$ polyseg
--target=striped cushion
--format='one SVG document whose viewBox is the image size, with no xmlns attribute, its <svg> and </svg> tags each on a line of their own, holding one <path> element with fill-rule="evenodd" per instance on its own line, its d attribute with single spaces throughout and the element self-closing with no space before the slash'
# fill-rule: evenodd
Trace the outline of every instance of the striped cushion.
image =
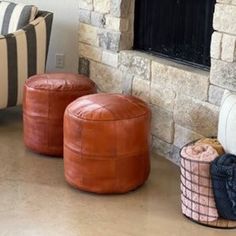
<svg viewBox="0 0 236 236">
<path fill-rule="evenodd" d="M 25 26 L 33 20 L 34 20 L 36 16 L 38 11 L 37 7 L 36 7 L 32 5 L 18 4 L 10 2 L 5 1 L 1 1 L 0 4 L 0 34 L 5 35 L 16 31 L 21 28 Z"/>
<path fill-rule="evenodd" d="M 29 24 L 23 28 L 11 34 L 4 36 L 0 36 L 0 83 L 0 109 L 8 107 L 22 104 L 23 88 L 24 83 L 27 78 L 31 76 L 36 74 L 40 74 L 45 72 L 45 64 L 47 55 L 50 36 L 53 14 L 48 12 L 39 11 L 37 18 Z"/>
</svg>

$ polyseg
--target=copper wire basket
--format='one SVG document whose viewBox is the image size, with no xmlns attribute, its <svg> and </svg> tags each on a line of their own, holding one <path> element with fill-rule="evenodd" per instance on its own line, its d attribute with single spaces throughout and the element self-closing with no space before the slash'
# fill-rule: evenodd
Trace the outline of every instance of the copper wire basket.
<svg viewBox="0 0 236 236">
<path fill-rule="evenodd" d="M 231 229 L 236 228 L 236 221 L 232 221 L 220 218 L 219 218 L 215 203 L 212 187 L 211 179 L 210 174 L 210 166 L 211 162 L 205 161 L 188 159 L 182 156 L 181 153 L 182 149 L 187 146 L 193 144 L 198 141 L 196 141 L 189 143 L 182 148 L 180 152 L 181 186 L 181 193 L 182 213 L 189 219 L 197 223 L 207 226 L 217 228 Z"/>
</svg>

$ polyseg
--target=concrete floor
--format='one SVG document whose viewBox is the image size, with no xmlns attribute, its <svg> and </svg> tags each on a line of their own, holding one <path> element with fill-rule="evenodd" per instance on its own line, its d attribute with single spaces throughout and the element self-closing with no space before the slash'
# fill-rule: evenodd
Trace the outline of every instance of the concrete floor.
<svg viewBox="0 0 236 236">
<path fill-rule="evenodd" d="M 179 171 L 177 167 L 162 158 L 152 158 L 152 172 L 149 181 L 141 188 L 136 191 L 124 195 L 108 196 L 100 196 L 81 192 L 72 188 L 66 184 L 63 174 L 63 163 L 62 159 L 56 159 L 48 158 L 34 154 L 25 149 L 22 140 L 22 126 L 21 113 L 19 108 L 0 111 L 0 236 L 42 236 L 182 236 L 186 235 L 197 236 L 221 236 L 236 236 L 236 230 L 218 230 L 205 227 L 195 224 L 189 221 L 181 215 L 180 204 L 179 177 Z"/>
</svg>

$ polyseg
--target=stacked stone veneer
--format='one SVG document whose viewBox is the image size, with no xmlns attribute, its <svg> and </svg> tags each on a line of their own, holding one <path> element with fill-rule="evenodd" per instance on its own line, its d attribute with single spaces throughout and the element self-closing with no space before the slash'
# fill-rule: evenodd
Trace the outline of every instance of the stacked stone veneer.
<svg viewBox="0 0 236 236">
<path fill-rule="evenodd" d="M 214 17 L 214 31 L 211 50 L 212 62 L 211 71 L 209 72 L 178 64 L 169 60 L 159 58 L 143 53 L 131 50 L 133 42 L 133 32 L 134 0 L 79 0 L 80 9 L 79 42 L 79 72 L 90 76 L 97 84 L 100 90 L 104 92 L 115 92 L 135 95 L 146 101 L 150 106 L 153 112 L 152 123 L 153 151 L 178 163 L 179 150 L 185 143 L 204 136 L 215 136 L 217 132 L 217 127 L 220 102 L 225 88 L 236 92 L 236 0 L 217 0 Z"/>
</svg>

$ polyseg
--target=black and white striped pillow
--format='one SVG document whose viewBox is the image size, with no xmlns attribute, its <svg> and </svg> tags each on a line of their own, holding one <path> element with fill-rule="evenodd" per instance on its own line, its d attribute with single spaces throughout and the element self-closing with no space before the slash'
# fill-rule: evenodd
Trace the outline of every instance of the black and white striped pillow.
<svg viewBox="0 0 236 236">
<path fill-rule="evenodd" d="M 3 35 L 14 32 L 21 28 L 25 26 L 33 20 L 34 20 L 36 16 L 38 11 L 37 7 L 32 5 L 18 4 L 12 2 L 4 1 L 0 1 L 0 34 Z"/>
</svg>

